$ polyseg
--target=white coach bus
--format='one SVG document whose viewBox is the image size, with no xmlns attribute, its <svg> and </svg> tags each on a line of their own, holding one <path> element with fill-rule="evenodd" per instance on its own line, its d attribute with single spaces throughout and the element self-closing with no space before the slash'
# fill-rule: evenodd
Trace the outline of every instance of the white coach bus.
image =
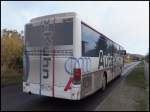
<svg viewBox="0 0 150 112">
<path fill-rule="evenodd" d="M 121 74 L 123 67 L 124 63 L 123 58 L 125 51 L 121 46 L 111 40 L 101 33 L 96 30 L 80 19 L 80 18 L 77 14 L 73 12 L 65 13 L 56 14 L 45 16 L 35 18 L 25 25 L 24 51 L 24 67 L 23 88 L 23 92 L 40 95 L 59 98 L 74 100 L 79 100 L 88 96 L 100 89 L 104 90 L 107 84 Z"/>
</svg>

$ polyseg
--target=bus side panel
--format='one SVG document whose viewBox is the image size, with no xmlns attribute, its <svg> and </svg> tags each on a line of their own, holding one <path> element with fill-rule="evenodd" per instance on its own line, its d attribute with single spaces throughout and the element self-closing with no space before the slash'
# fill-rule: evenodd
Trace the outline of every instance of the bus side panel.
<svg viewBox="0 0 150 112">
<path fill-rule="evenodd" d="M 110 68 L 109 68 L 105 70 L 107 74 L 107 83 L 108 83 L 113 80 L 113 71 L 111 66 Z"/>
<path fill-rule="evenodd" d="M 98 70 L 98 71 L 86 74 L 82 77 L 81 88 L 81 99 L 85 97 L 90 95 L 98 90 L 102 87 L 102 76 L 104 71 Z"/>
<path fill-rule="evenodd" d="M 102 82 L 101 78 L 102 80 L 103 71 L 98 70 L 100 71 L 95 72 L 94 77 L 94 81 L 93 79 L 94 83 L 93 86 L 94 84 L 94 91 L 95 91 L 102 87 Z"/>
<path fill-rule="evenodd" d="M 81 88 L 81 97 L 87 96 L 87 95 L 91 93 L 92 89 L 92 75 L 93 77 L 92 73 L 88 73 L 90 74 L 85 74 L 87 75 L 82 77 Z"/>
<path fill-rule="evenodd" d="M 121 74 L 122 70 L 121 71 L 123 63 L 122 62 L 122 57 L 120 57 L 118 56 L 115 60 L 113 66 L 113 79 L 117 77 L 117 76 Z"/>
<path fill-rule="evenodd" d="M 102 73 L 101 73 L 99 69 L 98 71 L 98 66 L 99 58 L 97 57 L 90 57 L 90 63 L 84 64 L 82 66 L 82 71 L 85 71 L 83 72 L 82 72 L 81 87 L 81 98 L 82 98 L 89 95 L 99 88 L 101 87 L 101 77 Z M 89 70 L 87 72 L 87 66 L 90 66 Z"/>
<path fill-rule="evenodd" d="M 112 66 L 106 68 L 100 67 L 102 68 L 98 69 L 99 59 L 98 57 L 90 57 L 91 62 L 90 67 L 90 69 L 88 73 L 82 74 L 81 89 L 81 98 L 83 98 L 95 92 L 101 88 L 102 86 L 102 79 L 105 71 L 107 74 L 107 83 L 111 81 L 113 78 Z"/>
</svg>

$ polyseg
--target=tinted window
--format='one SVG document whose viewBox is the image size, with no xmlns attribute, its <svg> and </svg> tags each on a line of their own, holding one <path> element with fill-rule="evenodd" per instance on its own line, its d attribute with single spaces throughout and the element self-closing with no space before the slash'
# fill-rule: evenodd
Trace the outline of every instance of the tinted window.
<svg viewBox="0 0 150 112">
<path fill-rule="evenodd" d="M 97 45 L 99 50 L 97 51 L 102 50 L 104 55 L 107 55 L 108 54 L 107 49 L 107 39 L 102 35 L 100 35 L 99 38 Z"/>
<path fill-rule="evenodd" d="M 45 47 L 43 46 L 48 45 L 52 43 L 52 41 L 54 45 L 72 45 L 73 43 L 73 22 L 72 20 L 74 19 L 72 19 L 68 21 L 64 21 L 61 23 L 49 24 L 49 23 L 45 25 L 38 25 L 34 26 L 31 24 L 26 25 L 25 30 L 25 41 L 27 46 L 36 47 Z"/>
<path fill-rule="evenodd" d="M 113 46 L 112 41 L 108 40 L 107 41 L 107 55 L 111 55 L 112 57 L 112 50 Z"/>
<path fill-rule="evenodd" d="M 119 55 L 119 51 L 120 53 L 119 49 L 119 45 L 113 42 L 113 54 L 118 55 Z"/>
<path fill-rule="evenodd" d="M 119 45 L 115 45 L 117 46 L 117 55 L 121 54 L 120 53 L 119 49 Z"/>
<path fill-rule="evenodd" d="M 123 55 L 123 51 L 122 53 L 123 47 L 120 46 L 120 55 Z"/>
<path fill-rule="evenodd" d="M 41 46 L 45 44 L 45 42 L 43 38 L 41 37 L 43 37 L 42 33 L 44 28 L 42 25 L 36 26 L 36 27 L 30 24 L 28 24 L 27 26 L 26 24 L 25 31 L 25 42 L 26 46 Z"/>
<path fill-rule="evenodd" d="M 99 35 L 99 34 L 94 31 L 87 26 L 83 24 L 81 25 L 82 37 L 82 56 L 97 57 L 98 57 L 99 53 L 98 45 Z"/>
<path fill-rule="evenodd" d="M 55 40 L 54 38 L 54 44 L 57 45 L 72 45 L 73 43 L 73 22 L 72 21 L 68 21 L 67 23 L 67 21 L 63 23 L 58 23 L 57 22 L 55 31 L 56 33 L 54 35 Z"/>
<path fill-rule="evenodd" d="M 107 52 L 107 42 L 106 38 L 102 35 L 98 33 L 86 25 L 84 24 L 81 25 L 82 37 L 82 56 L 97 57 L 99 57 L 99 51 L 102 50 L 104 55 L 105 55 L 109 54 Z"/>
</svg>

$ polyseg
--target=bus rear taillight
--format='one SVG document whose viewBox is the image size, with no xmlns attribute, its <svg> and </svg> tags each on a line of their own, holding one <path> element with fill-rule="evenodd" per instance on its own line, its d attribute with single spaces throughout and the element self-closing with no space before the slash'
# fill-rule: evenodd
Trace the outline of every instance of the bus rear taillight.
<svg viewBox="0 0 150 112">
<path fill-rule="evenodd" d="M 75 68 L 73 74 L 74 72 L 73 77 L 73 83 L 76 84 L 80 84 L 81 80 L 81 69 L 79 68 Z"/>
</svg>

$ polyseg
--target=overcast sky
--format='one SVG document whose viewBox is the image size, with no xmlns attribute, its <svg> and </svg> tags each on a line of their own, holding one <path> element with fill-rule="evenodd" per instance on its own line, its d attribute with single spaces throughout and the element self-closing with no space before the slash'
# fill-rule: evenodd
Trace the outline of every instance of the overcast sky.
<svg viewBox="0 0 150 112">
<path fill-rule="evenodd" d="M 106 2 L 102 1 L 94 1 L 96 2 L 88 1 L 89 2 L 80 1 L 74 2 L 76 1 L 71 1 L 67 2 L 63 1 L 27 1 L 2 1 L 1 4 L 1 29 L 6 28 L 11 29 L 15 29 L 19 31 L 24 30 L 24 25 L 29 22 L 30 19 L 34 17 L 53 14 L 55 13 L 66 12 L 71 12 L 73 11 L 78 13 L 82 18 L 85 21 L 94 27 L 102 33 L 109 37 L 109 38 L 123 46 L 129 53 L 143 54 L 144 55 L 148 52 L 149 48 L 149 2 L 147 1 L 136 1 L 132 2 L 128 1 L 121 1 L 123 2 L 118 1 L 114 2 L 110 1 Z"/>
</svg>

